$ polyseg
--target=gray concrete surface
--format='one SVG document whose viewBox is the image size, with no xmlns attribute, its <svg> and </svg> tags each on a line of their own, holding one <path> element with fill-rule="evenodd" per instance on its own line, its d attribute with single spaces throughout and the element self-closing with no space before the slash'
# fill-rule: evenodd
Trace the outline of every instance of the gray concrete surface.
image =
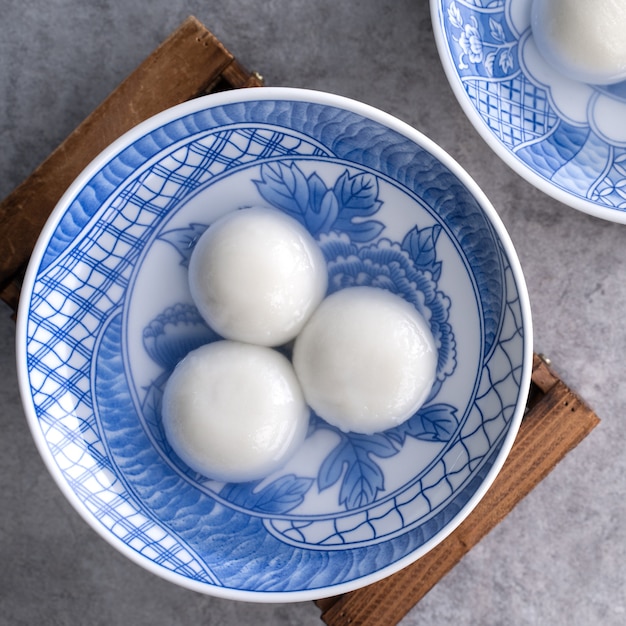
<svg viewBox="0 0 626 626">
<path fill-rule="evenodd" d="M 496 206 L 515 243 L 527 278 L 534 313 L 535 350 L 548 354 L 564 380 L 587 400 L 602 419 L 601 425 L 573 452 L 403 620 L 402 625 L 618 625 L 626 623 L 626 395 L 624 355 L 626 347 L 626 227 L 584 215 L 553 200 L 525 182 L 496 157 L 466 119 L 445 78 L 436 52 L 427 0 L 153 0 L 146 2 L 119 0 L 0 0 L 0 198 L 10 192 L 129 72 L 190 13 L 202 20 L 245 65 L 262 73 L 268 84 L 311 88 L 334 92 L 372 104 L 412 124 L 442 146 L 468 170 Z M 311 603 L 280 605 L 245 604 L 206 597 L 162 581 L 125 559 L 91 530 L 68 504 L 47 473 L 30 436 L 19 402 L 14 361 L 14 326 L 5 307 L 0 311 L 0 625 L 184 625 L 311 625 L 319 623 L 319 610 Z"/>
</svg>

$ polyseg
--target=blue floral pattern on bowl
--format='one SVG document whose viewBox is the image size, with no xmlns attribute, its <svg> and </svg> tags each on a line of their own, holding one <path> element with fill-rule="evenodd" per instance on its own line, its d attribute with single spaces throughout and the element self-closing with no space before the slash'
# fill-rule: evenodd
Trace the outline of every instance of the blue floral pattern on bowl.
<svg viewBox="0 0 626 626">
<path fill-rule="evenodd" d="M 608 220 L 626 223 L 626 83 L 606 87 L 581 84 L 561 76 L 544 61 L 535 45 L 530 25 L 531 0 L 430 0 L 434 29 L 441 58 L 449 80 L 468 117 L 496 153 L 521 175 L 542 190 L 574 208 Z"/>
<path fill-rule="evenodd" d="M 437 225 L 419 231 L 415 226 L 399 245 L 380 237 L 385 228 L 384 223 L 373 219 L 381 206 L 378 181 L 372 173 L 351 174 L 345 169 L 328 188 L 316 171 L 307 176 L 293 160 L 280 160 L 260 165 L 260 179 L 254 181 L 259 192 L 259 202 L 283 211 L 301 223 L 316 237 L 328 263 L 329 293 L 351 286 L 374 286 L 388 290 L 411 302 L 428 322 L 438 349 L 437 376 L 429 400 L 435 397 L 445 378 L 453 373 L 456 361 L 454 335 L 448 321 L 449 298 L 437 289 L 437 280 L 441 272 L 441 264 L 436 255 L 436 241 L 442 227 Z M 315 416 L 310 427 L 331 429 L 338 442 L 323 461 L 317 479 L 318 488 L 323 491 L 340 481 L 339 505 L 346 509 L 356 509 L 373 504 L 384 490 L 384 474 L 376 459 L 393 457 L 400 451 L 407 436 L 428 441 L 448 442 L 457 429 L 456 407 L 428 402 L 406 423 L 380 434 L 369 436 L 345 433 Z M 172 455 L 160 426 L 160 399 L 163 385 L 178 362 L 190 349 L 220 338 L 204 325 L 192 303 L 179 303 L 168 308 L 144 329 L 144 344 L 152 359 L 164 366 L 165 371 L 149 385 L 143 405 L 144 416 L 156 429 L 156 436 L 168 455 Z M 158 236 L 173 245 L 180 255 L 182 265 L 187 267 L 196 241 L 206 227 L 193 223 L 186 228 L 167 231 Z M 300 485 L 306 484 L 301 477 L 293 478 Z M 229 494 L 237 494 L 237 490 L 228 487 Z"/>
<path fill-rule="evenodd" d="M 50 470 L 74 504 L 104 537 L 140 564 L 169 579 L 202 592 L 240 599 L 302 600 L 356 588 L 419 557 L 461 521 L 496 475 L 518 427 L 530 374 L 530 323 L 527 298 L 516 257 L 493 211 L 460 169 L 411 129 L 349 101 L 293 90 L 270 89 L 202 99 L 167 112 L 115 145 L 80 178 L 54 216 L 29 271 L 19 325 L 30 421 Z M 284 211 L 305 225 L 319 243 L 328 263 L 329 291 L 360 283 L 392 290 L 412 303 L 428 321 L 439 346 L 437 381 L 425 405 L 402 426 L 371 436 L 341 433 L 313 414 L 305 445 L 285 467 L 260 482 L 223 484 L 194 473 L 171 451 L 160 423 L 160 402 L 163 386 L 174 366 L 191 349 L 219 338 L 199 317 L 186 284 L 187 264 L 196 240 L 211 222 L 226 212 L 260 204 Z"/>
</svg>

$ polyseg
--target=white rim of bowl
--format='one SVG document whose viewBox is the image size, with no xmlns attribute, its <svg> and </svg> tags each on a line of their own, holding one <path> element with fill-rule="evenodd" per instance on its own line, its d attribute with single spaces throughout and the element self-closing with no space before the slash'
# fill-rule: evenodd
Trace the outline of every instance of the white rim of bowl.
<svg viewBox="0 0 626 626">
<path fill-rule="evenodd" d="M 517 174 L 542 192 L 565 205 L 579 211 L 607 221 L 626 224 L 626 212 L 602 206 L 574 195 L 551 183 L 535 172 L 514 155 L 511 151 L 498 140 L 475 109 L 462 85 L 450 55 L 450 50 L 443 32 L 443 25 L 440 20 L 439 10 L 442 5 L 442 0 L 430 0 L 430 8 L 435 40 L 441 62 L 449 84 L 460 106 L 474 128 L 493 151 L 504 162 Z"/>
<path fill-rule="evenodd" d="M 60 199 L 41 232 L 25 274 L 16 323 L 16 354 L 19 389 L 28 424 L 40 454 L 48 470 L 64 495 L 91 528 L 121 553 L 143 568 L 164 579 L 197 592 L 232 600 L 262 603 L 302 602 L 346 593 L 381 580 L 411 564 L 444 540 L 464 521 L 482 499 L 500 471 L 512 447 L 523 417 L 532 374 L 533 344 L 531 311 L 528 293 L 520 262 L 510 237 L 496 210 L 471 176 L 443 149 L 419 131 L 399 119 L 372 106 L 346 97 L 321 91 L 287 87 L 264 87 L 239 89 L 205 96 L 174 106 L 152 117 L 129 130 L 98 155 L 80 174 Z M 213 586 L 194 581 L 161 567 L 136 552 L 102 526 L 69 486 L 52 456 L 34 410 L 25 356 L 23 352 L 27 337 L 28 307 L 32 288 L 49 239 L 76 194 L 92 176 L 124 148 L 141 136 L 171 121 L 200 110 L 239 102 L 256 100 L 300 101 L 335 107 L 356 113 L 395 131 L 423 147 L 448 168 L 464 185 L 481 206 L 504 248 L 518 289 L 524 330 L 523 364 L 519 399 L 497 459 L 480 486 L 453 521 L 418 549 L 402 558 L 375 572 L 345 583 L 303 591 L 258 592 Z"/>
</svg>

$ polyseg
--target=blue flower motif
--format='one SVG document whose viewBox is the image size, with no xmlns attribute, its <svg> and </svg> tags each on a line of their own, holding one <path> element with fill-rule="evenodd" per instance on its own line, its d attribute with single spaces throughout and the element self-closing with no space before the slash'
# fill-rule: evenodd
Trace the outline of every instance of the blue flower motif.
<svg viewBox="0 0 626 626">
<path fill-rule="evenodd" d="M 437 382 L 430 396 L 436 395 L 442 381 L 453 372 L 456 364 L 456 351 L 454 335 L 448 321 L 450 301 L 446 295 L 437 289 L 437 282 L 441 269 L 440 265 L 432 255 L 440 227 L 436 226 L 422 231 L 415 229 L 405 237 L 402 246 L 384 238 L 374 244 L 359 246 L 354 243 L 344 234 L 333 233 L 320 237 L 319 244 L 326 258 L 329 276 L 329 293 L 351 286 L 372 286 L 386 289 L 410 302 L 428 322 L 438 350 Z"/>
<path fill-rule="evenodd" d="M 173 306 L 167 308 L 157 316 L 144 328 L 143 335 L 144 347 L 149 356 L 169 373 L 184 356 L 194 349 L 219 338 L 217 334 L 207 326 L 194 305 L 183 303 L 178 303 Z"/>
<path fill-rule="evenodd" d="M 385 225 L 373 217 L 382 207 L 377 176 L 367 173 L 352 174 L 346 169 L 329 187 L 316 172 L 307 176 L 294 161 L 280 161 L 263 164 L 255 184 L 264 201 L 302 223 L 317 240 L 327 262 L 330 293 L 350 286 L 371 286 L 386 289 L 410 302 L 428 323 L 438 350 L 436 381 L 427 400 L 417 413 L 401 425 L 371 436 L 342 432 L 313 414 L 309 430 L 326 429 L 335 432 L 339 441 L 322 463 L 317 478 L 318 490 L 323 491 L 340 481 L 339 504 L 349 510 L 371 505 L 385 489 L 384 475 L 378 460 L 394 456 L 402 450 L 407 437 L 433 442 L 448 442 L 459 427 L 455 406 L 433 402 L 445 380 L 456 368 L 456 343 L 449 319 L 450 300 L 438 287 L 443 265 L 437 258 L 437 241 L 442 229 L 439 225 L 411 229 L 399 243 L 380 237 Z M 144 341 L 147 352 L 168 371 L 195 342 L 215 340 L 193 306 L 177 305 L 160 314 L 145 330 Z M 220 495 L 228 500 L 256 510 L 279 512 L 292 509 L 302 501 L 311 484 L 310 478 L 290 476 L 276 482 L 259 498 L 253 485 L 227 486 Z M 163 233 L 160 238 L 177 248 L 186 267 L 196 240 L 206 226 L 191 224 L 187 227 Z M 156 381 L 147 397 L 146 406 L 149 412 L 156 413 L 160 400 L 162 379 Z"/>
<path fill-rule="evenodd" d="M 459 44 L 471 63 L 480 63 L 483 59 L 483 44 L 476 20 L 472 15 L 472 24 L 465 24 L 463 27 L 462 32 L 459 38 Z"/>
<path fill-rule="evenodd" d="M 330 293 L 347 287 L 358 286 L 372 286 L 389 290 L 413 304 L 429 324 L 438 349 L 437 379 L 425 404 L 413 417 L 397 427 L 369 436 L 353 433 L 344 433 L 317 418 L 314 426 L 333 430 L 339 436 L 339 442 L 322 463 L 318 477 L 318 489 L 325 490 L 340 481 L 339 501 L 348 511 L 375 503 L 379 493 L 385 489 L 384 475 L 376 459 L 393 457 L 401 450 L 407 437 L 434 442 L 447 442 L 452 438 L 458 426 L 455 407 L 445 404 L 431 404 L 445 378 L 453 372 L 456 366 L 456 345 L 449 319 L 450 299 L 436 286 L 441 274 L 441 265 L 436 256 L 436 243 L 442 227 L 436 225 L 425 229 L 414 228 L 404 238 L 401 244 L 383 238 L 372 244 L 356 244 L 344 233 L 333 232 L 319 237 L 319 243 L 327 261 Z"/>
<path fill-rule="evenodd" d="M 165 384 L 177 363 L 192 350 L 204 344 L 221 339 L 218 335 L 206 325 L 195 306 L 185 303 L 177 303 L 161 312 L 144 328 L 143 335 L 144 348 L 150 357 L 164 369 L 163 373 L 159 376 L 146 388 L 142 406 L 142 410 L 146 425 L 149 429 L 154 439 L 181 471 L 194 480 L 202 478 L 177 458 L 166 438 L 161 419 L 161 405 Z M 285 514 L 302 503 L 313 479 L 289 475 L 280 477 L 266 485 L 261 486 L 262 481 L 233 484 L 225 484 L 219 495 L 234 504 L 264 513 Z"/>
</svg>

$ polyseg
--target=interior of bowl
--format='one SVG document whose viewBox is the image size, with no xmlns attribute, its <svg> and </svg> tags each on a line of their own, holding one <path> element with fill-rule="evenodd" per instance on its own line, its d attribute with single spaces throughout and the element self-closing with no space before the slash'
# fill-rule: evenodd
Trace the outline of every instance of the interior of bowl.
<svg viewBox="0 0 626 626">
<path fill-rule="evenodd" d="M 26 277 L 18 323 L 18 362 L 25 409 L 39 449 L 64 493 L 92 526 L 126 555 L 157 574 L 198 591 L 241 600 L 294 601 L 333 595 L 374 582 L 418 558 L 447 536 L 469 513 L 492 482 L 512 444 L 523 413 L 531 373 L 532 341 L 528 300 L 518 259 L 498 216 L 472 180 L 437 146 L 403 123 L 370 107 L 328 94 L 289 89 L 262 89 L 208 96 L 167 111 L 130 132 L 96 160 L 66 193 L 42 235 Z M 307 440 L 282 469 L 258 482 L 224 484 L 194 473 L 172 452 L 163 433 L 160 411 L 162 388 L 176 364 L 194 347 L 220 339 L 198 315 L 187 285 L 187 265 L 196 240 L 218 216 L 249 206 L 264 206 L 283 211 L 304 225 L 318 242 L 327 262 L 330 292 L 359 284 L 388 289 L 408 300 L 427 319 L 438 346 L 437 378 L 426 404 L 403 425 L 372 435 L 343 433 L 312 413 Z"/>
</svg>

